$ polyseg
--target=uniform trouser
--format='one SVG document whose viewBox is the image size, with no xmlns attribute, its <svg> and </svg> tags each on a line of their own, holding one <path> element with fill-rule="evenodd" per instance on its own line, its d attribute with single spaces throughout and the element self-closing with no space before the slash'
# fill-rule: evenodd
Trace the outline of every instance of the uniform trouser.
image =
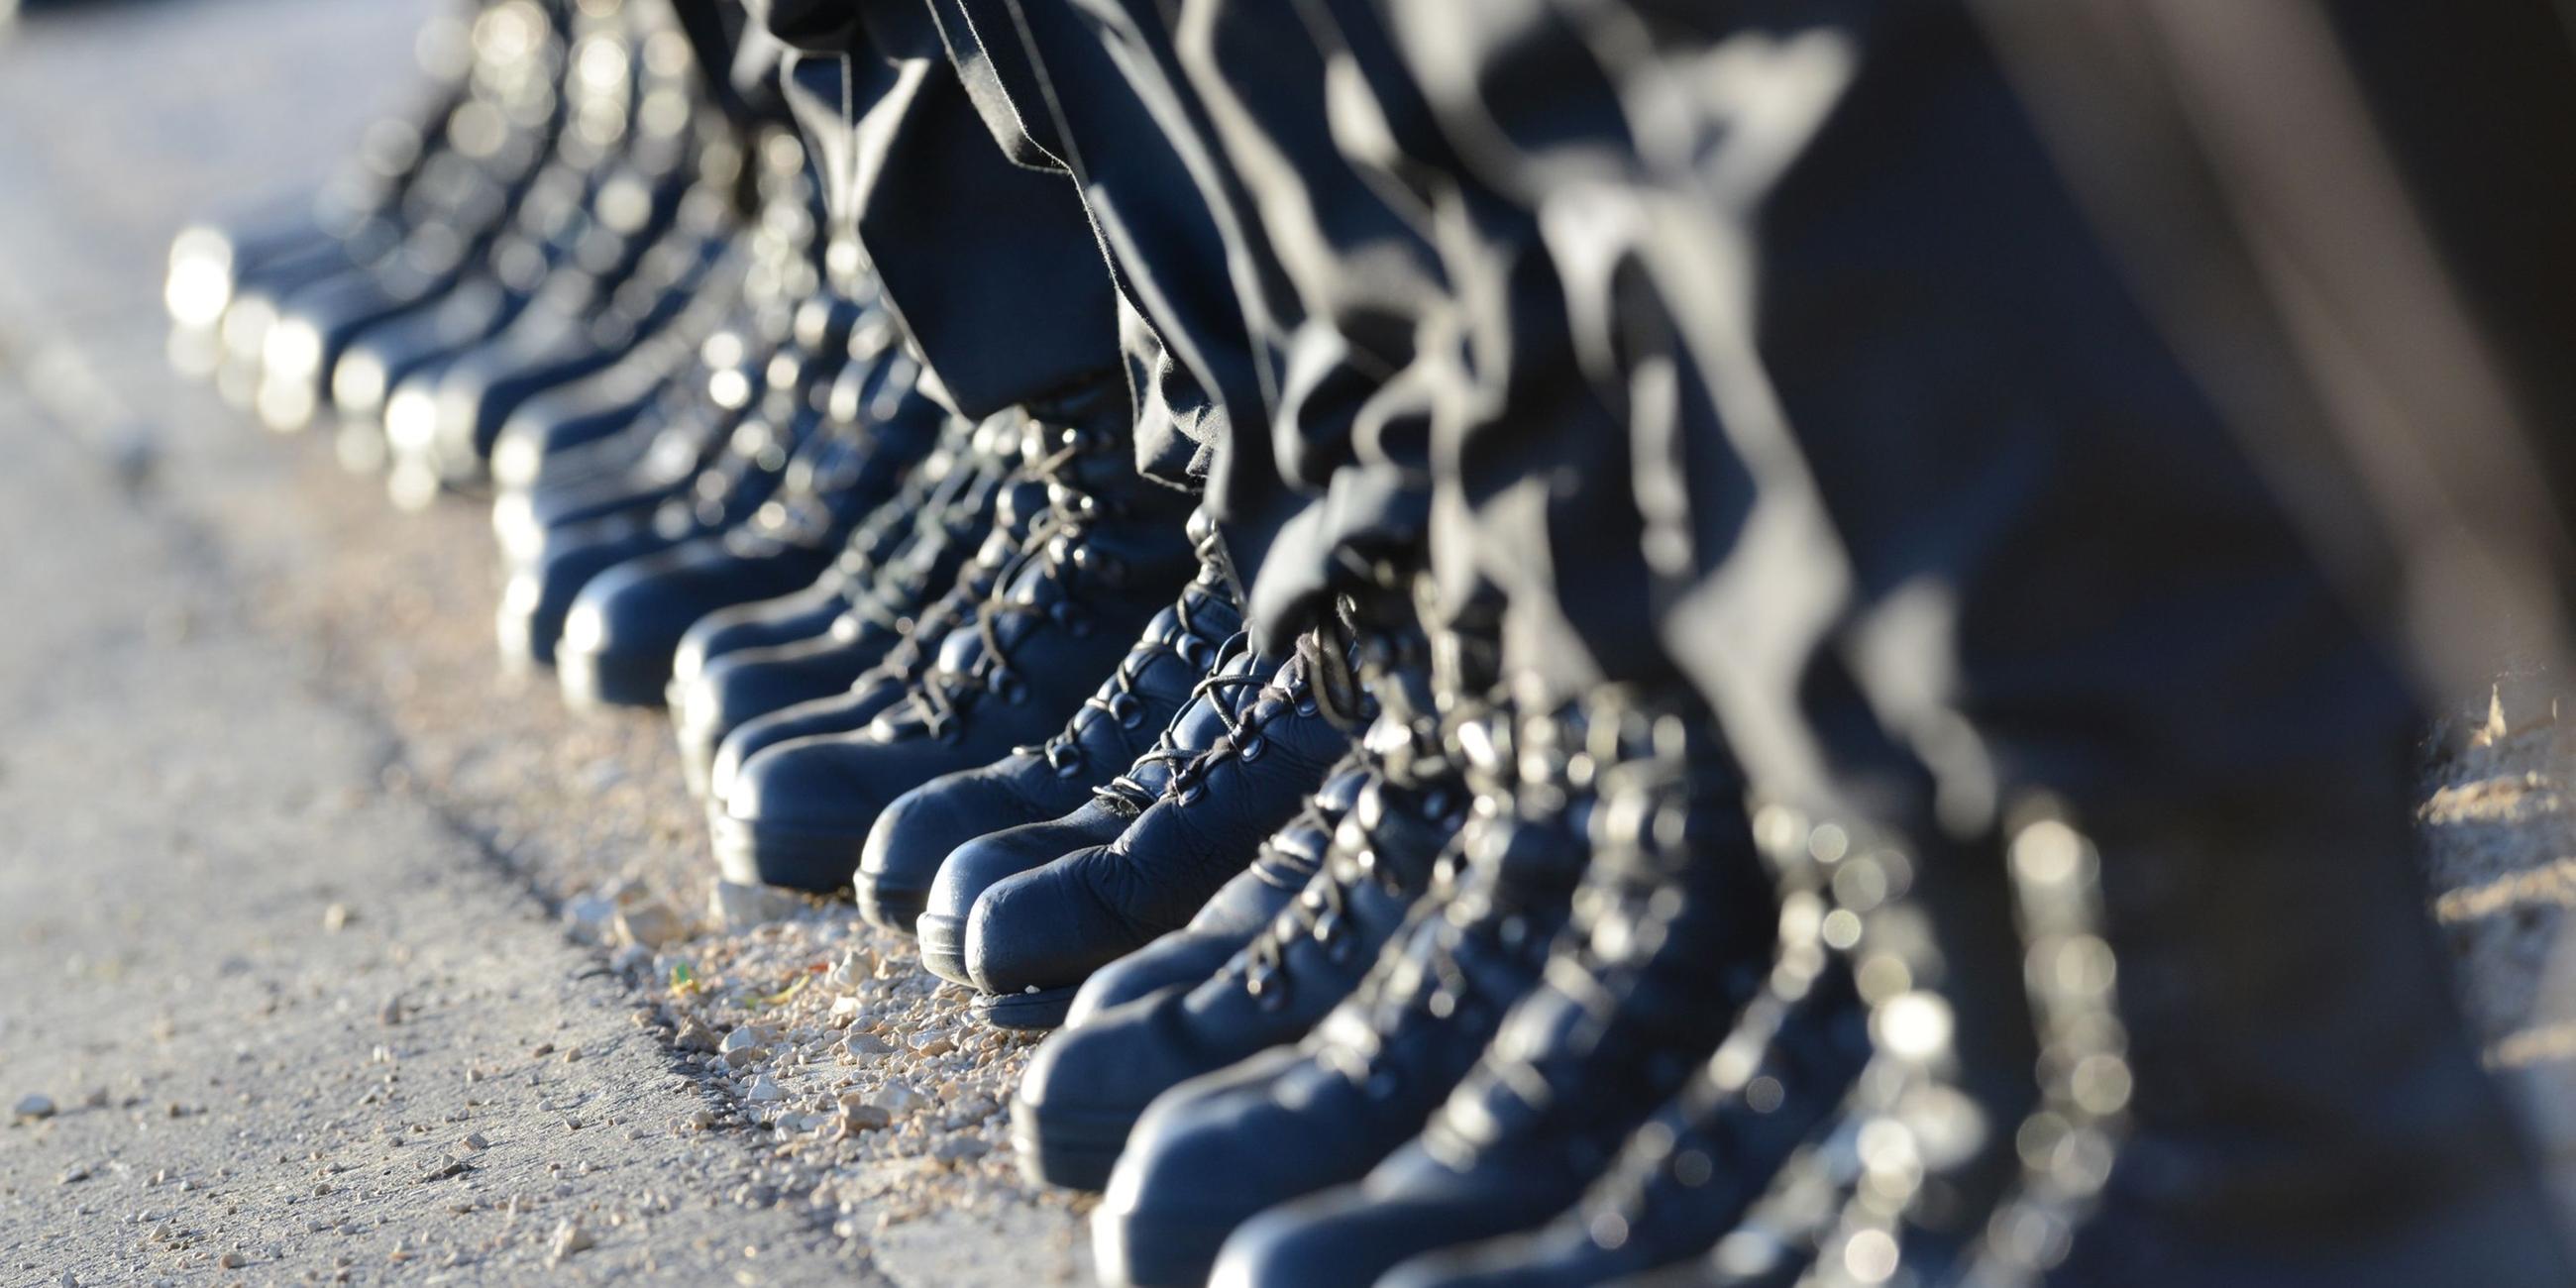
<svg viewBox="0 0 2576 1288">
<path fill-rule="evenodd" d="M 2070 1265 L 2078 1282 L 2549 1283 L 2566 1277 L 2526 1161 L 2464 1038 L 2412 871 L 2405 806 L 2418 705 L 2378 632 L 2358 617 L 2080 213 L 1960 6 L 1934 3 L 1752 4 L 1699 34 L 1642 4 L 1386 3 L 1388 22 L 1450 131 L 1477 140 L 1487 182 L 1536 205 L 1539 234 L 1591 269 L 1568 279 L 1587 348 L 1659 383 L 1622 382 L 1662 647 L 1712 701 L 1756 784 L 1935 838 L 1980 835 L 2026 790 L 2066 799 L 2100 842 L 2105 913 L 2136 1076 L 2132 1139 Z M 1572 59 L 1621 90 L 1607 115 L 1534 74 Z"/>
<path fill-rule="evenodd" d="M 1062 176 L 1016 167 L 995 148 L 938 42 L 884 43 L 859 30 L 842 34 L 843 50 L 798 54 L 786 82 L 790 103 L 820 152 L 835 225 L 865 252 L 886 304 L 923 357 L 945 401 L 967 418 L 1057 399 L 1118 379 L 1116 297 L 1100 271 L 1078 195 Z"/>
</svg>

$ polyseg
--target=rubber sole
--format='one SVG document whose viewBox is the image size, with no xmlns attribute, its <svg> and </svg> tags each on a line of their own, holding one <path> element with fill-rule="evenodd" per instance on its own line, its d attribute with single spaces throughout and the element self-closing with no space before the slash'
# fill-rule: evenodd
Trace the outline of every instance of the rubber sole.
<svg viewBox="0 0 2576 1288">
<path fill-rule="evenodd" d="M 1139 1116 L 1134 1113 L 1075 1113 L 1031 1103 L 1014 1096 L 1009 1130 L 1022 1174 L 1034 1182 L 1089 1192 L 1102 1192 Z"/>
<path fill-rule="evenodd" d="M 603 707 L 662 707 L 671 659 L 664 655 L 623 656 L 598 654 L 557 648 L 555 660 L 559 680 L 566 702 L 576 709 L 595 709 Z"/>
<path fill-rule="evenodd" d="M 916 912 L 914 924 L 922 965 L 932 974 L 949 982 L 976 987 L 963 961 L 963 940 L 966 918 L 953 916 L 937 916 Z"/>
<path fill-rule="evenodd" d="M 1061 1027 L 1078 990 L 1077 985 L 980 996 L 972 1002 L 970 1009 L 977 1018 L 994 1027 L 1013 1031 L 1042 1031 Z"/>
<path fill-rule="evenodd" d="M 1093 1212 L 1092 1239 L 1096 1276 L 1105 1288 L 1197 1288 L 1205 1283 L 1221 1249 L 1234 1227 L 1179 1219 L 1122 1214 L 1105 1205 Z"/>
<path fill-rule="evenodd" d="M 768 885 L 826 895 L 838 895 L 847 891 L 858 865 L 864 837 L 801 831 L 740 819 L 714 809 L 710 818 L 712 848 L 722 877 L 735 883 Z"/>
<path fill-rule="evenodd" d="M 928 890 L 902 890 L 886 888 L 865 879 L 856 883 L 857 902 L 862 916 L 873 924 L 906 936 L 916 935 L 918 922 L 925 912 Z"/>
</svg>

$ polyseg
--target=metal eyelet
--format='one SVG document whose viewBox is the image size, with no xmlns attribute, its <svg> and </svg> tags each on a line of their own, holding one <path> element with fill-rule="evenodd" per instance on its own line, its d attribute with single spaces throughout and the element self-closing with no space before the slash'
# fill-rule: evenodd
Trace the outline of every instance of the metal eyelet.
<svg viewBox="0 0 2576 1288">
<path fill-rule="evenodd" d="M 1024 702 L 1028 695 L 1027 687 L 1010 668 L 996 667 L 986 678 L 986 688 L 1009 704 L 1018 705 Z"/>
<path fill-rule="evenodd" d="M 1141 726 L 1145 714 L 1142 702 L 1133 693 L 1122 690 L 1111 697 L 1108 702 L 1109 714 L 1121 727 L 1132 730 Z"/>
<path fill-rule="evenodd" d="M 1080 772 L 1085 758 L 1080 749 L 1070 744 L 1060 743 L 1051 745 L 1046 749 L 1045 758 L 1058 777 L 1070 779 Z"/>
<path fill-rule="evenodd" d="M 1248 763 L 1258 760 L 1266 751 L 1268 744 L 1266 737 L 1258 733 L 1254 733 L 1235 745 L 1235 754 L 1240 761 Z"/>
</svg>

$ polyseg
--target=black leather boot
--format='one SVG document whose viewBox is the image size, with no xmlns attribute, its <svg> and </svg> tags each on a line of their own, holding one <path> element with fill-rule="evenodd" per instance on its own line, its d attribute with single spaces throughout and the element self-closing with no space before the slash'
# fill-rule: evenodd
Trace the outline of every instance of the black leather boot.
<svg viewBox="0 0 2576 1288">
<path fill-rule="evenodd" d="M 1348 643 L 1336 636 L 1317 648 L 1309 645 L 1265 682 L 1245 685 L 1239 695 L 1214 695 L 1219 730 L 1210 745 L 1175 764 L 1161 785 L 1142 783 L 1133 771 L 1110 785 L 1140 812 L 1114 841 L 1070 852 L 1034 870 L 1002 876 L 989 869 L 964 872 L 960 891 L 979 887 L 963 925 L 961 965 L 986 996 L 976 1002 L 976 1014 L 1003 1028 L 1044 1028 L 1059 1025 L 1075 991 L 1090 972 L 1185 924 L 1232 878 L 1258 857 L 1262 840 L 1289 820 L 1350 744 L 1350 729 L 1366 715 L 1366 701 L 1348 675 Z"/>
<path fill-rule="evenodd" d="M 902 481 L 930 452 L 948 416 L 942 407 L 909 387 L 893 397 L 882 419 L 829 426 L 798 457 L 778 494 L 747 523 L 609 568 L 583 588 L 568 617 L 556 664 L 565 697 L 575 706 L 663 706 L 680 637 L 708 611 L 800 590 L 822 576 L 858 521 L 894 496 Z M 911 364 L 897 359 L 879 366 L 880 378 L 910 383 Z"/>
<path fill-rule="evenodd" d="M 964 960 L 964 933 L 975 899 L 995 881 L 1035 869 L 1076 850 L 1115 839 L 1161 791 L 1178 768 L 1211 746 L 1275 665 L 1250 651 L 1245 634 L 1231 634 L 1200 667 L 1158 728 L 1155 741 L 1116 776 L 1085 790 L 1083 799 L 1063 817 L 986 833 L 954 848 L 939 866 L 915 922 L 926 970 L 945 979 L 972 987 L 974 982 Z M 1055 848 L 1053 840 L 1076 832 L 1097 838 Z"/>
<path fill-rule="evenodd" d="M 700 619 L 682 638 L 667 695 L 690 789 L 703 799 L 716 749 L 727 734 L 750 718 L 846 690 L 874 665 L 955 575 L 994 523 L 994 506 L 1014 460 L 998 440 L 1013 438 L 993 425 L 950 421 L 943 445 L 913 471 L 899 495 L 854 528 L 830 571 L 813 585 L 792 595 L 716 611 Z"/>
<path fill-rule="evenodd" d="M 814 441 L 825 424 L 829 385 L 842 368 L 853 310 L 820 304 L 800 312 L 799 323 L 813 322 L 818 344 L 774 374 L 793 375 L 793 383 L 770 388 L 758 411 L 735 426 L 717 457 L 692 477 L 682 492 L 542 530 L 524 558 L 515 561 L 499 607 L 498 628 L 505 666 L 553 665 L 559 639 L 577 596 L 596 577 L 612 567 L 751 521 L 784 484 L 810 444 L 818 455 L 834 449 Z"/>
<path fill-rule="evenodd" d="M 944 775 L 899 797 L 881 814 L 867 838 L 855 887 L 860 910 L 873 924 L 912 934 L 939 869 L 953 851 L 980 837 L 1012 827 L 1050 820 L 1073 810 L 1150 746 L 1150 739 L 1176 714 L 1242 623 L 1220 537 L 1211 521 L 1195 513 L 1188 528 L 1199 557 L 1199 573 L 1172 606 L 1157 615 L 1112 674 L 1060 731 L 1043 744 L 1021 747 L 991 765 Z"/>
<path fill-rule="evenodd" d="M 1356 750 L 1346 755 L 1293 818 L 1263 841 L 1259 854 L 1243 872 L 1230 879 L 1184 927 L 1159 938 L 1093 973 L 1075 993 L 1063 1023 L 1070 1028 L 1142 998 L 1181 992 L 1207 981 L 1272 925 L 1321 868 L 1333 838 L 1375 776 Z"/>
<path fill-rule="evenodd" d="M 1229 1284 L 1371 1283 L 1414 1255 L 1541 1224 L 1580 1196 L 1631 1132 L 1713 1051 L 1771 967 L 1777 912 L 1744 812 L 1742 780 L 1721 748 L 1712 717 L 1697 707 L 1612 688 L 1587 699 L 1588 751 L 1601 795 L 1590 826 L 1595 858 L 1575 899 L 1574 926 L 1549 961 L 1542 984 L 1513 1008 L 1485 1054 L 1414 1140 L 1371 1170 L 1364 1181 L 1288 1203 L 1245 1224 L 1226 1243 L 1214 1278 Z"/>
<path fill-rule="evenodd" d="M 729 877 L 827 893 L 849 886 L 876 817 L 892 799 L 940 774 L 990 763 L 1063 727 L 1089 688 L 1069 690 L 1056 677 L 1107 675 L 1156 611 L 1169 603 L 1197 568 L 1184 526 L 1194 498 L 1141 477 L 1130 442 L 1123 389 L 1096 391 L 1052 413 L 1033 409 L 1032 431 L 1047 438 L 1023 470 L 1048 488 L 1049 503 L 991 595 L 975 607 L 973 620 L 939 639 L 926 674 L 857 733 L 776 743 L 744 761 L 726 786 L 722 813 L 711 818 L 719 860 Z"/>
<path fill-rule="evenodd" d="M 1336 821 L 1318 868 L 1295 897 L 1279 899 L 1270 923 L 1220 966 L 1199 979 L 1073 1024 L 1038 1050 L 1013 1097 L 1013 1134 L 1025 1171 L 1047 1183 L 1100 1189 L 1136 1119 L 1156 1096 L 1176 1084 L 1301 1037 L 1353 988 L 1429 883 L 1435 864 L 1464 820 L 1470 790 L 1444 746 L 1431 676 L 1430 641 L 1407 620 L 1369 628 L 1361 648 L 1361 680 L 1380 710 L 1360 743 L 1352 805 Z M 1150 952 L 1191 931 L 1205 932 L 1195 917 L 1191 927 L 1139 952 Z"/>
<path fill-rule="evenodd" d="M 1537 983 L 1549 944 L 1570 912 L 1574 889 L 1589 856 L 1581 834 L 1593 805 L 1589 784 L 1570 775 L 1584 739 L 1578 714 L 1569 710 L 1510 721 L 1495 711 L 1461 724 L 1476 801 L 1461 840 L 1462 861 L 1443 872 L 1358 988 L 1295 1047 L 1277 1048 L 1174 1088 L 1154 1102 L 1135 1126 L 1092 1223 L 1099 1278 L 1112 1285 L 1193 1285 L 1204 1281 L 1225 1238 L 1256 1212 L 1359 1177 L 1414 1135 L 1487 1047 L 1507 1010 Z"/>
<path fill-rule="evenodd" d="M 1688 1267 L 1741 1221 L 1794 1152 L 1815 1142 L 1833 1119 L 1871 1053 L 1866 1014 L 1847 960 L 1828 943 L 1824 866 L 1806 849 L 1804 832 L 1776 810 L 1757 818 L 1756 832 L 1774 834 L 1764 848 L 1780 892 L 1777 958 L 1761 989 L 1725 1040 L 1679 1095 L 1630 1137 L 1615 1160 L 1577 1203 L 1538 1229 L 1417 1257 L 1385 1275 L 1380 1282 L 1412 1288 L 1529 1288 L 1605 1283 L 1668 1267 Z M 1865 873 L 1844 883 L 1865 907 L 1870 879 Z"/>
</svg>

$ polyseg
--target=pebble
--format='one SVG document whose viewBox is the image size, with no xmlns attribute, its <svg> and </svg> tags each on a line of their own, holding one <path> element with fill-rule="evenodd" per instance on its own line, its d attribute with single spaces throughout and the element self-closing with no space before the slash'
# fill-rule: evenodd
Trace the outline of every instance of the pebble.
<svg viewBox="0 0 2576 1288">
<path fill-rule="evenodd" d="M 615 930 L 620 941 L 641 945 L 649 949 L 659 948 L 683 937 L 685 929 L 680 915 L 660 900 L 647 899 L 622 908 L 616 913 Z"/>
<path fill-rule="evenodd" d="M 489 1139 L 479 1132 L 468 1134 L 461 1142 L 464 1148 L 477 1152 L 487 1150 L 490 1146 Z"/>
<path fill-rule="evenodd" d="M 400 1024 L 404 1017 L 404 1008 L 401 1000 L 398 996 L 389 998 L 383 1003 L 378 1016 L 381 1024 L 390 1026 Z"/>
<path fill-rule="evenodd" d="M 344 930 L 357 916 L 346 904 L 332 903 L 324 911 L 323 925 L 327 933 L 338 933 Z"/>
<path fill-rule="evenodd" d="M 552 1237 L 550 1254 L 554 1259 L 559 1260 L 596 1246 L 596 1239 L 579 1225 L 568 1220 L 558 1225 Z"/>
<path fill-rule="evenodd" d="M 673 1038 L 675 1048 L 684 1051 L 710 1053 L 718 1051 L 720 1046 L 719 1039 L 708 1027 L 694 1018 L 683 1019 Z"/>
<path fill-rule="evenodd" d="M 872 1059 L 892 1053 L 895 1049 L 891 1043 L 872 1034 L 857 1032 L 849 1035 L 843 1042 L 843 1049 L 854 1058 L 864 1060 Z"/>
<path fill-rule="evenodd" d="M 736 1028 L 725 1036 L 718 1049 L 727 1053 L 750 1047 L 767 1047 L 777 1040 L 773 1030 L 757 1024 L 747 1024 Z"/>
<path fill-rule="evenodd" d="M 561 910 L 560 917 L 569 935 L 578 942 L 595 944 L 605 942 L 613 932 L 618 907 L 613 899 L 597 894 L 585 894 L 567 900 Z"/>
<path fill-rule="evenodd" d="M 825 984 L 838 991 L 847 992 L 858 988 L 873 975 L 873 964 L 857 947 L 845 951 L 837 963 L 826 973 Z M 856 998 L 844 999 L 852 1003 L 852 1009 L 856 1010 Z"/>
<path fill-rule="evenodd" d="M 945 1031 L 932 1030 L 912 1034 L 907 1043 L 915 1053 L 927 1056 L 943 1054 L 955 1049 L 953 1041 Z"/>
<path fill-rule="evenodd" d="M 246 1264 L 246 1260 L 240 1252 L 232 1250 L 227 1250 L 219 1255 L 216 1263 L 223 1269 L 240 1269 Z"/>
<path fill-rule="evenodd" d="M 751 1064 L 769 1059 L 772 1054 L 768 1048 L 759 1046 L 743 1046 L 730 1049 L 724 1052 L 723 1058 L 728 1067 L 739 1069 Z"/>
<path fill-rule="evenodd" d="M 919 1107 L 924 1101 L 924 1097 L 919 1093 L 901 1085 L 889 1085 L 876 1096 L 873 1102 L 891 1113 L 897 1114 L 906 1113 Z"/>
<path fill-rule="evenodd" d="M 19 1121 L 33 1121 L 51 1118 L 57 1112 L 55 1103 L 50 1097 L 40 1093 L 32 1093 L 19 1098 L 13 1109 L 13 1117 Z"/>
<path fill-rule="evenodd" d="M 842 1120 L 853 1131 L 881 1128 L 891 1124 L 892 1114 L 883 1107 L 868 1102 L 863 1093 L 851 1092 L 840 1097 L 839 1103 Z"/>
<path fill-rule="evenodd" d="M 768 1075 L 764 1074 L 757 1077 L 744 1098 L 754 1102 L 771 1103 L 784 1100 L 787 1094 Z"/>
<path fill-rule="evenodd" d="M 727 931 L 738 933 L 759 925 L 789 916 L 798 905 L 794 899 L 769 887 L 718 880 L 714 885 L 710 903 L 710 918 Z"/>
</svg>

